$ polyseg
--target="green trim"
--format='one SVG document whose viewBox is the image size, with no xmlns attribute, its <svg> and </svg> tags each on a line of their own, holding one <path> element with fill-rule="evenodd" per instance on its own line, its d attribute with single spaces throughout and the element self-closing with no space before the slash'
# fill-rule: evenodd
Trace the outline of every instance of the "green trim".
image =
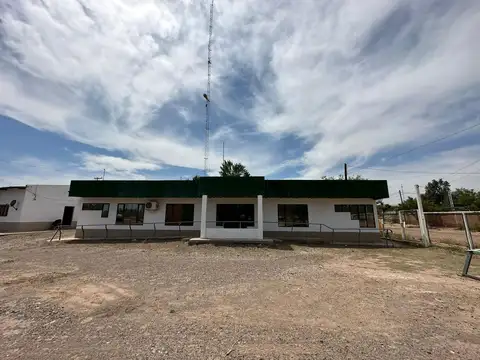
<svg viewBox="0 0 480 360">
<path fill-rule="evenodd" d="M 255 197 L 258 195 L 264 195 L 266 182 L 264 177 L 201 177 L 199 180 L 199 185 L 198 189 L 199 195 L 207 195 L 213 197 Z"/>
<path fill-rule="evenodd" d="M 206 195 L 213 197 L 255 197 L 259 194 L 269 198 L 363 198 L 380 199 L 389 197 L 387 180 L 266 180 L 262 177 L 248 177 L 244 178 L 230 177 L 202 177 L 198 180 L 118 181 L 86 181 L 72 180 L 70 187 L 70 196 L 89 198 L 107 198 L 112 197 L 117 198 L 121 197 L 128 198 L 194 198 Z"/>
<path fill-rule="evenodd" d="M 380 199 L 389 197 L 387 181 L 385 180 L 292 180 L 266 180 L 266 186 L 265 197 L 292 198 L 365 198 Z"/>
<path fill-rule="evenodd" d="M 136 180 L 128 181 L 110 181 L 71 181 L 69 195 L 77 197 L 94 197 L 135 198 L 142 198 L 157 197 L 155 198 L 170 197 L 185 198 L 198 197 L 197 182 L 190 180 L 179 180 L 151 181 Z"/>
</svg>

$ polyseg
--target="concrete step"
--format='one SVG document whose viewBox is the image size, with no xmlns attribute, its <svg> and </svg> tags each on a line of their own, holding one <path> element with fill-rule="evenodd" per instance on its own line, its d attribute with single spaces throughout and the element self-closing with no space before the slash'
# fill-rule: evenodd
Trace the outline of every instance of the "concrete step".
<svg viewBox="0 0 480 360">
<path fill-rule="evenodd" d="M 269 245 L 273 245 L 277 242 L 281 242 L 279 240 L 267 239 L 214 239 L 196 238 L 192 238 L 188 240 L 188 245 L 211 244 L 250 244 Z"/>
</svg>

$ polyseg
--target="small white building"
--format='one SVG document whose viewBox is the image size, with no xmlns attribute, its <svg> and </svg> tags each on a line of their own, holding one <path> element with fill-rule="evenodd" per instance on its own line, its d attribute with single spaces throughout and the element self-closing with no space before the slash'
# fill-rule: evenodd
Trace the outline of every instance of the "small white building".
<svg viewBox="0 0 480 360">
<path fill-rule="evenodd" d="M 380 239 L 376 200 L 388 197 L 387 181 L 381 180 L 266 180 L 262 177 L 235 178 L 231 177 L 202 177 L 196 180 L 148 181 L 71 181 L 70 196 L 79 197 L 81 205 L 78 216 L 76 236 L 82 238 L 157 238 L 175 236 L 214 239 L 261 239 L 265 238 L 288 239 L 314 239 L 333 240 L 337 243 L 346 242 L 370 243 Z"/>
<path fill-rule="evenodd" d="M 25 186 L 18 186 L 0 187 L 0 232 L 29 231 L 45 230 L 49 229 L 54 221 L 59 220 L 66 227 L 70 226 L 75 227 L 77 220 L 77 214 L 76 207 L 78 203 L 78 199 L 69 197 L 69 185 L 27 185 Z"/>
</svg>

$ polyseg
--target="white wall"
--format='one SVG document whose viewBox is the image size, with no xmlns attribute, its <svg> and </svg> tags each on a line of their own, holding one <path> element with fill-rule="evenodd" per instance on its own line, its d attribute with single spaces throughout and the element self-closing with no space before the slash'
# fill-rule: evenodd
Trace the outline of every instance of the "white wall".
<svg viewBox="0 0 480 360">
<path fill-rule="evenodd" d="M 153 212 L 145 210 L 144 225 L 132 225 L 132 229 L 152 229 L 155 221 L 157 230 L 171 230 L 177 228 L 173 226 L 164 226 L 166 203 L 177 203 L 194 204 L 194 226 L 182 226 L 182 229 L 200 230 L 201 210 L 201 198 L 164 198 L 158 199 L 106 198 L 82 198 L 78 207 L 79 216 L 77 226 L 89 225 L 85 228 L 102 228 L 107 223 L 109 229 L 124 229 L 125 225 L 115 225 L 117 207 L 117 203 L 145 203 L 149 200 L 156 200 L 159 204 L 159 209 Z M 320 226 L 312 224 L 324 224 L 336 229 L 359 229 L 359 220 L 351 220 L 349 213 L 335 213 L 334 204 L 375 204 L 374 199 L 296 199 L 274 198 L 263 198 L 264 214 L 264 231 L 289 231 L 290 227 L 278 227 L 278 204 L 307 204 L 308 208 L 310 227 L 296 227 L 294 231 L 318 231 Z M 207 228 L 216 228 L 216 204 L 254 204 L 255 222 L 257 222 L 258 217 L 257 198 L 208 198 L 207 211 Z M 101 211 L 81 211 L 82 203 L 110 203 L 110 209 L 108 218 L 101 218 Z M 367 232 L 374 229 L 362 228 Z M 330 231 L 324 227 L 321 231 Z"/>
<path fill-rule="evenodd" d="M 77 221 L 78 215 L 78 206 L 79 198 L 68 197 L 69 185 L 27 185 L 27 189 L 25 192 L 24 202 L 21 213 L 21 222 L 52 222 L 58 219 L 62 219 L 65 206 L 74 206 L 73 221 Z"/>
<path fill-rule="evenodd" d="M 321 226 L 313 224 L 323 224 L 335 229 L 359 229 L 359 220 L 351 220 L 350 213 L 335 212 L 334 205 L 347 204 L 365 204 L 372 205 L 376 202 L 372 199 L 308 199 L 302 198 L 296 199 L 274 198 L 264 198 L 264 231 L 288 231 L 292 228 L 278 226 L 278 204 L 307 204 L 308 208 L 309 223 L 309 227 L 296 227 L 293 231 L 319 231 Z M 330 231 L 327 227 L 322 227 L 322 231 Z"/>
<path fill-rule="evenodd" d="M 153 222 L 157 230 L 173 230 L 178 229 L 178 226 L 164 226 L 165 218 L 166 204 L 194 204 L 194 222 L 193 226 L 188 226 L 182 225 L 182 230 L 200 230 L 201 206 L 201 198 L 163 198 L 159 199 L 151 198 L 147 199 L 119 198 L 81 198 L 79 206 L 79 216 L 77 226 L 88 225 L 84 228 L 100 228 L 103 226 L 90 226 L 93 225 L 103 225 L 107 224 L 109 229 L 124 229 L 126 225 L 115 225 L 117 209 L 118 203 L 139 203 L 144 204 L 150 200 L 154 200 L 158 202 L 159 206 L 156 211 L 151 211 L 145 210 L 143 225 L 132 225 L 132 229 L 143 229 L 148 230 L 154 228 Z M 109 218 L 101 218 L 101 211 L 82 210 L 82 203 L 110 203 Z"/>
<path fill-rule="evenodd" d="M 21 213 L 24 206 L 25 189 L 8 189 L 4 190 L 0 190 L 0 205 L 9 204 L 12 200 L 16 200 L 15 206 L 18 210 L 11 207 L 9 208 L 8 213 L 6 217 L 0 215 L 0 222 L 21 222 Z"/>
</svg>

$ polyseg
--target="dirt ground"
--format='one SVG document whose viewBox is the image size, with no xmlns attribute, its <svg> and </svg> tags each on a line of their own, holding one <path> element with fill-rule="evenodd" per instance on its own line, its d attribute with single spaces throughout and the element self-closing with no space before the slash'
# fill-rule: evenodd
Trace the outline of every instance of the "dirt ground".
<svg viewBox="0 0 480 360">
<path fill-rule="evenodd" d="M 480 351 L 480 281 L 459 277 L 464 258 L 462 253 L 439 248 L 357 249 L 282 245 L 278 248 L 234 247 L 204 245 L 188 247 L 184 242 L 95 244 L 45 243 L 48 234 L 0 237 L 0 344 L 3 359 L 340 359 L 478 359 Z M 474 259 L 470 272 L 480 275 L 480 259 Z"/>
<path fill-rule="evenodd" d="M 458 245 L 466 248 L 467 244 L 466 235 L 464 230 L 459 230 L 448 228 L 429 228 L 429 232 L 432 243 L 442 243 L 447 244 Z M 417 239 L 421 239 L 420 231 L 420 227 L 407 227 L 406 232 L 407 236 L 413 238 Z M 397 236 L 401 236 L 401 226 L 398 224 L 393 224 L 389 223 L 384 227 L 392 229 Z M 474 243 L 476 247 L 480 247 L 480 232 L 471 232 Z"/>
</svg>

